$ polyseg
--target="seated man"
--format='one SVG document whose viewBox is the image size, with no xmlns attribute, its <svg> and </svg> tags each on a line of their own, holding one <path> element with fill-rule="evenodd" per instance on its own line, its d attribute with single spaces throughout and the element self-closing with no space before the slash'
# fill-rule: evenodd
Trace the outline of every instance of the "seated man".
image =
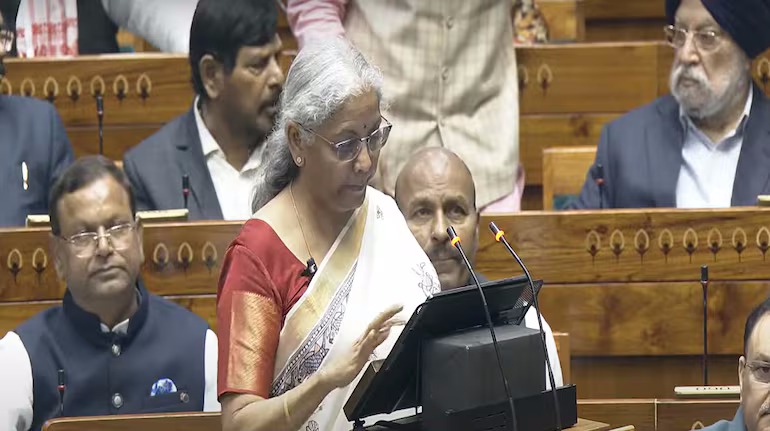
<svg viewBox="0 0 770 431">
<path fill-rule="evenodd" d="M 49 190 L 58 174 L 73 161 L 73 153 L 61 120 L 53 105 L 33 98 L 0 95 L 0 186 L 0 194 L 4 202 L 0 206 L 0 227 L 24 226 L 27 215 L 48 213 L 47 202 Z M 3 61 L 14 40 L 14 34 L 5 25 L 0 15 L 0 81 L 5 75 L 5 67 Z"/>
<path fill-rule="evenodd" d="M 667 0 L 666 9 L 669 25 L 666 29 L 668 41 L 674 48 L 674 59 L 670 75 L 671 95 L 667 95 L 608 124 L 603 130 L 594 165 L 590 168 L 580 196 L 572 205 L 575 209 L 665 207 L 690 208 L 720 208 L 757 204 L 757 195 L 770 193 L 770 102 L 760 89 L 752 84 L 751 61 L 770 46 L 770 3 L 766 0 Z"/>
<path fill-rule="evenodd" d="M 188 207 L 191 219 L 207 219 L 244 220 L 251 217 L 251 198 L 259 169 L 262 144 L 273 125 L 278 99 L 284 78 L 277 60 L 282 44 L 276 33 L 277 14 L 275 1 L 233 0 L 200 0 L 191 25 L 189 59 L 196 98 L 190 111 L 173 120 L 156 133 L 124 154 L 124 168 L 135 190 L 139 210 L 154 210 L 184 208 L 183 176 L 189 181 Z"/>
<path fill-rule="evenodd" d="M 0 430 L 39 431 L 48 419 L 65 416 L 87 416 L 152 412 L 219 411 L 216 395 L 217 339 L 204 320 L 183 308 L 148 292 L 138 276 L 143 259 L 142 228 L 135 219 L 135 205 L 131 188 L 122 171 L 108 159 L 94 156 L 81 159 L 64 172 L 54 185 L 50 197 L 51 243 L 57 272 L 67 285 L 62 305 L 50 308 L 29 319 L 0 340 Z M 60 378 L 65 386 L 59 391 Z"/>
<path fill-rule="evenodd" d="M 738 375 L 741 393 L 740 407 L 732 421 L 720 421 L 702 430 L 705 431 L 755 431 L 766 430 L 770 428 L 770 413 L 767 406 L 767 400 L 770 395 L 770 299 L 766 299 L 750 313 L 746 321 L 744 333 L 744 355 L 739 358 L 738 367 Z"/>
<path fill-rule="evenodd" d="M 407 163 L 397 178 L 395 190 L 396 203 L 404 215 L 408 226 L 436 269 L 442 290 L 447 290 L 469 285 L 474 283 L 468 270 L 449 240 L 446 228 L 453 226 L 462 240 L 469 259 L 473 264 L 478 245 L 478 227 L 479 215 L 475 203 L 476 197 L 474 180 L 466 164 L 455 153 L 440 147 L 432 147 L 417 152 Z M 543 318 L 543 324 L 549 357 L 557 386 L 563 385 L 561 368 L 553 335 L 548 323 Z M 527 328 L 539 329 L 535 307 L 530 307 L 523 322 Z M 482 274 L 476 273 L 480 282 L 486 281 Z"/>
</svg>

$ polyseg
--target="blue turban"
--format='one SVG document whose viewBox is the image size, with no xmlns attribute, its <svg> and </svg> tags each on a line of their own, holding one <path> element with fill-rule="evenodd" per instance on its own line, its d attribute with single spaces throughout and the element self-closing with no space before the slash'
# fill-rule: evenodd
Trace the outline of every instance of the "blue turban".
<svg viewBox="0 0 770 431">
<path fill-rule="evenodd" d="M 723 30 L 728 33 L 752 60 L 770 47 L 770 0 L 700 0 Z M 669 24 L 673 24 L 676 12 L 682 0 L 666 0 L 666 13 Z"/>
</svg>

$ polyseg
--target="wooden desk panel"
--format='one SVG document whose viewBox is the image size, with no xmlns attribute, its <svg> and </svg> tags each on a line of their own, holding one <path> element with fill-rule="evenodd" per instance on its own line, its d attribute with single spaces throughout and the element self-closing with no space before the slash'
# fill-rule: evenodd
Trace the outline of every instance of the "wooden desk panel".
<svg viewBox="0 0 770 431">
<path fill-rule="evenodd" d="M 612 427 L 618 427 L 626 425 L 634 425 L 637 431 L 655 431 L 655 415 L 656 411 L 654 399 L 580 399 L 578 402 L 578 416 L 607 423 Z"/>
<path fill-rule="evenodd" d="M 770 209 L 758 208 L 736 208 L 725 210 L 682 210 L 668 209 L 544 212 L 525 212 L 510 216 L 482 217 L 476 267 L 491 278 L 503 278 L 517 272 L 515 263 L 500 245 L 496 243 L 486 227 L 489 221 L 496 220 L 499 227 L 506 231 L 508 239 L 518 251 L 534 277 L 543 279 L 549 284 L 682 281 L 695 284 L 700 279 L 700 265 L 709 265 L 712 280 L 770 280 L 770 266 L 766 264 L 770 247 Z"/>
<path fill-rule="evenodd" d="M 186 413 L 100 416 L 69 418 L 59 418 L 48 421 L 43 427 L 43 431 L 134 431 L 138 430 L 147 431 L 163 431 L 174 430 L 197 431 L 221 431 L 221 413 L 190 412 Z"/>
</svg>

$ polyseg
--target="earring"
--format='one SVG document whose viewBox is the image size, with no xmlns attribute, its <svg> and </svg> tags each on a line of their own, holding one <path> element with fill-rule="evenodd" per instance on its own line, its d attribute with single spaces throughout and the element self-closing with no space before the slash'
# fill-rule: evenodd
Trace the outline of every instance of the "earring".
<svg viewBox="0 0 770 431">
<path fill-rule="evenodd" d="M 300 166 L 302 165 L 302 157 L 299 157 L 299 155 L 296 159 L 296 163 L 299 167 Z"/>
</svg>

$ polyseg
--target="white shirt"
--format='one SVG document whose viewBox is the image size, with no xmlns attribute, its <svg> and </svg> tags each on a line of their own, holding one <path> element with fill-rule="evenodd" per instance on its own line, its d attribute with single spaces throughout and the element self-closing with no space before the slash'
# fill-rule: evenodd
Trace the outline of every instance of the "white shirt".
<svg viewBox="0 0 770 431">
<path fill-rule="evenodd" d="M 31 362 L 27 351 L 18 335 L 14 332 L 9 332 L 0 341 L 0 387 L 0 429 L 5 430 L 25 431 L 29 430 L 33 417 L 33 382 Z M 217 368 L 218 348 L 217 335 L 210 329 L 206 333 L 204 363 L 205 385 L 203 411 L 219 412 L 221 408 L 217 398 Z M 102 331 L 123 334 L 127 333 L 129 320 L 125 320 L 116 325 L 111 331 L 106 325 L 102 324 Z"/>
<path fill-rule="evenodd" d="M 174 53 L 187 53 L 189 49 L 189 38 L 192 19 L 199 0 L 102 0 L 101 2 L 107 14 L 116 25 L 140 36 L 163 52 Z"/>
<path fill-rule="evenodd" d="M 685 133 L 685 137 L 682 152 L 683 159 L 678 179 L 676 191 L 676 208 L 731 208 L 732 192 L 747 121 L 750 113 L 753 100 L 753 91 L 750 89 L 742 117 L 735 129 L 730 132 L 721 142 L 713 143 L 709 137 L 704 134 L 680 108 L 680 117 Z"/>
<path fill-rule="evenodd" d="M 545 335 L 546 345 L 548 356 L 554 376 L 554 381 L 557 387 L 563 386 L 563 377 L 557 349 L 552 331 L 544 316 L 542 316 L 543 331 Z M 531 306 L 525 315 L 524 322 L 524 326 L 531 329 L 539 330 L 539 326 L 535 307 Z M 546 376 L 545 380 L 546 384 L 546 390 L 551 390 L 550 380 L 548 374 L 547 365 L 545 370 Z"/>
<path fill-rule="evenodd" d="M 259 170 L 262 146 L 255 148 L 244 167 L 239 171 L 229 164 L 223 151 L 209 131 L 200 114 L 199 107 L 199 98 L 195 98 L 194 107 L 195 119 L 206 164 L 212 179 L 224 220 L 247 220 L 253 215 L 251 204 Z"/>
</svg>

